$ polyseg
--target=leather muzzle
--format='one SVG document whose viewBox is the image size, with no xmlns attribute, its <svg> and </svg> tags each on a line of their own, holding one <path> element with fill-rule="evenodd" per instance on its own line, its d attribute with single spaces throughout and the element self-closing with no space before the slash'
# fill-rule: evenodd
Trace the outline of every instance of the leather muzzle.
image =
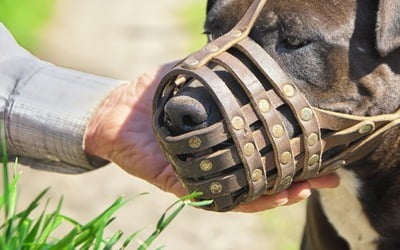
<svg viewBox="0 0 400 250">
<path fill-rule="evenodd" d="M 171 163 L 181 181 L 189 192 L 199 191 L 204 194 L 198 199 L 213 199 L 214 203 L 206 209 L 218 211 L 228 211 L 241 203 L 253 200 L 262 195 L 272 194 L 285 190 L 295 181 L 305 180 L 329 173 L 338 168 L 357 161 L 373 151 L 379 144 L 387 131 L 399 124 L 400 113 L 370 117 L 353 116 L 319 109 L 311 106 L 305 97 L 282 69 L 266 52 L 263 48 L 248 36 L 267 0 L 255 0 L 239 22 L 231 31 L 211 42 L 202 49 L 190 55 L 169 72 L 162 80 L 155 95 L 153 108 L 154 114 L 153 124 L 155 133 L 164 152 Z M 164 119 L 164 106 L 180 89 L 192 81 L 200 81 L 213 98 L 224 120 L 204 128 L 175 136 L 169 131 Z M 294 118 L 292 126 L 297 128 L 300 133 L 290 135 L 281 114 L 284 109 L 288 110 Z M 238 100 L 238 89 L 247 96 L 247 102 L 243 103 Z M 233 80 L 228 82 L 220 75 L 221 70 L 230 75 Z"/>
</svg>

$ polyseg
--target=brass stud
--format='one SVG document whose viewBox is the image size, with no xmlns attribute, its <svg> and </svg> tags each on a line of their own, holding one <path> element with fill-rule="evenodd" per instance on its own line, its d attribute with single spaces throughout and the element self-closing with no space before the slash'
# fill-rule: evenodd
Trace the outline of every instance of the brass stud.
<svg viewBox="0 0 400 250">
<path fill-rule="evenodd" d="M 374 124 L 366 124 L 364 125 L 360 128 L 358 132 L 363 135 L 371 132 L 375 129 L 374 126 Z"/>
<path fill-rule="evenodd" d="M 187 82 L 187 78 L 184 76 L 178 76 L 180 77 L 176 78 L 175 82 L 174 80 L 175 85 L 179 87 L 180 86 Z"/>
<path fill-rule="evenodd" d="M 255 145 L 252 143 L 248 143 L 244 145 L 244 155 L 248 157 L 252 157 L 250 156 L 254 155 L 255 151 Z"/>
<path fill-rule="evenodd" d="M 290 176 L 286 176 L 286 177 L 282 179 L 281 184 L 281 186 L 285 186 L 289 184 L 293 181 L 293 178 Z"/>
<path fill-rule="evenodd" d="M 191 66 L 195 66 L 199 64 L 199 61 L 198 60 L 193 58 L 191 58 L 187 59 L 184 63 L 186 64 L 184 65 Z"/>
<path fill-rule="evenodd" d="M 279 138 L 283 136 L 284 136 L 284 129 L 282 125 L 275 125 L 272 129 L 272 134 L 275 138 Z"/>
<path fill-rule="evenodd" d="M 211 193 L 216 194 L 218 194 L 222 192 L 223 187 L 221 183 L 217 182 L 213 182 L 212 184 L 211 182 L 210 189 Z"/>
<path fill-rule="evenodd" d="M 281 164 L 285 165 L 289 163 L 292 159 L 292 154 L 289 152 L 284 152 L 281 156 L 280 160 Z"/>
<path fill-rule="evenodd" d="M 216 52 L 220 49 L 217 45 L 213 44 L 210 44 L 206 46 L 205 49 L 207 52 L 212 52 L 210 53 Z"/>
<path fill-rule="evenodd" d="M 194 136 L 190 138 L 188 142 L 189 146 L 194 149 L 196 149 L 200 147 L 202 143 L 202 141 L 199 137 L 195 136 Z"/>
<path fill-rule="evenodd" d="M 257 182 L 261 180 L 263 176 L 263 174 L 262 170 L 258 169 L 257 169 L 253 171 L 252 174 L 252 180 L 253 182 Z"/>
<path fill-rule="evenodd" d="M 301 119 L 304 121 L 310 121 L 313 117 L 313 111 L 309 108 L 304 108 L 303 110 L 302 108 L 301 115 Z"/>
<path fill-rule="evenodd" d="M 213 167 L 213 163 L 209 160 L 204 160 L 200 162 L 200 169 L 205 172 L 211 171 Z"/>
<path fill-rule="evenodd" d="M 263 113 L 267 113 L 270 109 L 270 105 L 269 101 L 265 99 L 261 99 L 258 104 L 258 106 L 261 112 Z"/>
<path fill-rule="evenodd" d="M 240 30 L 233 30 L 230 32 L 230 36 L 236 38 L 238 38 L 242 36 L 243 34 L 244 33 Z"/>
<path fill-rule="evenodd" d="M 308 137 L 307 142 L 308 146 L 312 147 L 313 146 L 317 144 L 319 140 L 319 138 L 317 134 L 315 133 L 313 133 Z"/>
<path fill-rule="evenodd" d="M 319 162 L 320 158 L 320 156 L 316 154 L 315 154 L 311 156 L 308 162 L 309 167 L 310 166 L 314 166 L 313 165 Z"/>
<path fill-rule="evenodd" d="M 288 97 L 293 97 L 295 94 L 295 89 L 292 85 L 288 84 L 284 86 L 283 89 L 284 94 Z"/>
<path fill-rule="evenodd" d="M 232 120 L 232 125 L 235 130 L 239 130 L 244 128 L 245 123 L 243 119 L 244 118 L 238 117 L 240 116 L 235 116 Z"/>
</svg>

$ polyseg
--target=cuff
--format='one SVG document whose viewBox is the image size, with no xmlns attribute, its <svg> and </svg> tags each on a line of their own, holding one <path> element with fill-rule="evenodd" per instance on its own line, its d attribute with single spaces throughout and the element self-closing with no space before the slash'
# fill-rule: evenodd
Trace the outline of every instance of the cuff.
<svg viewBox="0 0 400 250">
<path fill-rule="evenodd" d="M 18 84 L 9 102 L 6 121 L 8 146 L 9 154 L 13 157 L 18 157 L 21 163 L 30 165 L 35 168 L 65 173 L 79 173 L 98 168 L 108 163 L 102 159 L 87 155 L 83 149 L 83 137 L 88 122 L 96 108 L 112 90 L 124 82 L 45 64 L 28 79 Z"/>
</svg>

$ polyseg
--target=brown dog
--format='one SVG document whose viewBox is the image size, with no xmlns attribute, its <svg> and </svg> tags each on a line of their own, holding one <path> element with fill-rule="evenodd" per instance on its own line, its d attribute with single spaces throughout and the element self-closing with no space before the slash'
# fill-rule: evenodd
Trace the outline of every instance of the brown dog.
<svg viewBox="0 0 400 250">
<path fill-rule="evenodd" d="M 301 0 L 269 0 L 251 32 L 251 37 L 263 47 L 280 65 L 293 80 L 313 106 L 342 113 L 366 116 L 391 113 L 397 110 L 400 105 L 400 26 L 400 2 L 395 0 Z M 367 158 L 338 171 L 342 181 L 339 188 L 332 190 L 322 190 L 314 194 L 309 203 L 306 228 L 302 248 L 314 250 L 344 249 L 375 250 L 400 249 L 400 199 L 399 195 L 400 191 L 400 130 L 396 129 L 388 134 L 383 144 Z M 214 105 L 202 87 L 194 83 L 182 89 L 178 96 L 171 99 L 165 108 L 170 120 L 171 129 L 179 133 L 207 126 L 220 118 L 213 109 Z M 211 40 L 229 31 L 238 21 L 252 1 L 248 0 L 208 0 L 208 13 L 205 28 Z"/>
</svg>

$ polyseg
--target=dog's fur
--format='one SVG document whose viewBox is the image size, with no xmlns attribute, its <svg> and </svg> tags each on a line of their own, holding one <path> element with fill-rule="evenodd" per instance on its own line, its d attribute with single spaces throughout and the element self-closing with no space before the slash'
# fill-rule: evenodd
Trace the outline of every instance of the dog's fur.
<svg viewBox="0 0 400 250">
<path fill-rule="evenodd" d="M 250 36 L 261 45 L 281 66 L 291 77 L 313 106 L 339 112 L 366 116 L 391 113 L 397 110 L 400 104 L 400 0 L 269 0 L 266 5 Z M 308 204 L 307 224 L 301 249 L 320 250 L 338 249 L 387 250 L 400 249 L 400 129 L 394 129 L 387 136 L 383 144 L 368 157 L 338 172 L 342 178 L 342 185 L 336 190 L 314 193 Z M 208 0 L 206 30 L 214 38 L 228 32 L 238 21 L 252 0 Z"/>
</svg>

